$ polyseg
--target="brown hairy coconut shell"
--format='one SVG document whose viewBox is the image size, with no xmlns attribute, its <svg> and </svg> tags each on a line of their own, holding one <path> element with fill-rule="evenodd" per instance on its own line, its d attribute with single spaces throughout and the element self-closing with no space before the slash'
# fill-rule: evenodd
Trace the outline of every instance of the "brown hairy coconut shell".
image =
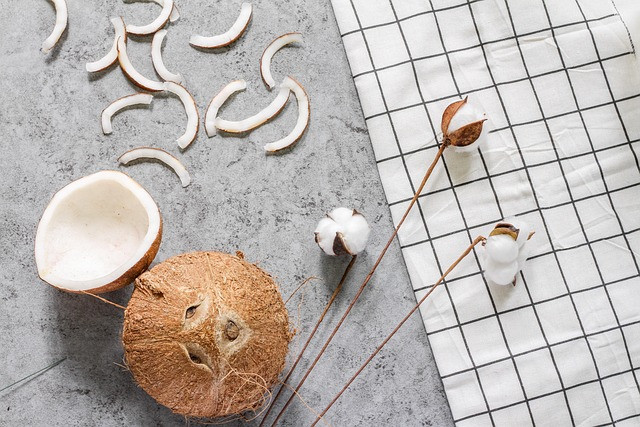
<svg viewBox="0 0 640 427">
<path fill-rule="evenodd" d="M 125 313 L 123 340 L 126 362 L 138 384 L 157 401 L 179 414 L 196 417 L 223 417 L 257 409 L 264 403 L 266 391 L 275 384 L 284 365 L 290 339 L 288 314 L 276 285 L 271 276 L 256 266 L 245 261 L 241 252 L 235 256 L 214 252 L 196 252 L 176 256 L 154 267 L 136 280 L 133 294 Z"/>
</svg>

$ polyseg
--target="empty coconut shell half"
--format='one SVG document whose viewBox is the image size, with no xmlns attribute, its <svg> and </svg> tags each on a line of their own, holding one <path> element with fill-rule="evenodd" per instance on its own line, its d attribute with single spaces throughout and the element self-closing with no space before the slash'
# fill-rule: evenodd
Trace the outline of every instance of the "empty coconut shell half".
<svg viewBox="0 0 640 427">
<path fill-rule="evenodd" d="M 176 256 L 155 266 L 136 280 L 134 291 L 125 313 L 123 339 L 126 363 L 138 384 L 155 399 L 175 412 L 186 416 L 213 418 L 230 416 L 257 409 L 264 403 L 269 389 L 276 383 L 285 363 L 285 359 L 291 337 L 288 314 L 276 284 L 269 274 L 245 260 L 241 253 L 235 256 L 216 252 L 196 252 Z"/>
<path fill-rule="evenodd" d="M 39 275 L 44 281 L 64 291 L 99 293 L 112 291 L 126 286 L 148 268 L 158 251 L 162 233 L 162 219 L 156 203 L 146 190 L 125 174 L 115 171 L 102 171 L 72 182 L 56 193 L 45 210 L 38 226 L 35 242 L 35 257 Z"/>
</svg>

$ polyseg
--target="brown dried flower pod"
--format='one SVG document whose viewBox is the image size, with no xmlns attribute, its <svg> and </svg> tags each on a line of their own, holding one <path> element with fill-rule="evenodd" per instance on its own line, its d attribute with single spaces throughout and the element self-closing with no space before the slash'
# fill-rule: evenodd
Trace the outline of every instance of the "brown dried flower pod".
<svg viewBox="0 0 640 427">
<path fill-rule="evenodd" d="M 176 256 L 158 265 L 138 278 L 133 294 L 125 313 L 123 340 L 126 362 L 138 384 L 157 401 L 179 414 L 196 417 L 224 417 L 256 409 L 264 403 L 266 392 L 278 381 L 278 376 L 283 369 L 290 339 L 288 314 L 276 285 L 270 276 L 258 267 L 245 261 L 241 253 L 236 256 L 213 252 L 197 252 Z"/>
<path fill-rule="evenodd" d="M 484 123 L 487 119 L 473 105 L 468 103 L 468 97 L 463 98 L 465 99 L 450 104 L 445 110 L 442 117 L 441 128 L 445 145 L 450 145 L 454 147 L 462 148 L 470 146 L 481 138 L 483 134 L 483 129 Z"/>
</svg>

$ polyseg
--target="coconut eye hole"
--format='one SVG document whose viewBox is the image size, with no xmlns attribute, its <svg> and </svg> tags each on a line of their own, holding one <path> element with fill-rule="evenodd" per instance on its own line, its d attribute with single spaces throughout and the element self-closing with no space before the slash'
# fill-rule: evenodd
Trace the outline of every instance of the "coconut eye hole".
<svg viewBox="0 0 640 427">
<path fill-rule="evenodd" d="M 185 319 L 189 319 L 193 317 L 195 315 L 196 311 L 199 306 L 199 304 L 197 305 L 195 305 L 188 308 L 185 313 Z"/>
<path fill-rule="evenodd" d="M 205 367 L 211 369 L 209 362 L 209 358 L 207 354 L 206 350 L 196 343 L 191 342 L 191 343 L 182 344 L 187 356 L 189 357 L 190 361 L 196 365 L 200 365 L 201 367 Z"/>
<path fill-rule="evenodd" d="M 227 338 L 229 341 L 233 341 L 237 339 L 239 335 L 239 328 L 236 323 L 231 320 L 228 320 L 226 325 L 225 328 L 225 334 Z"/>
</svg>

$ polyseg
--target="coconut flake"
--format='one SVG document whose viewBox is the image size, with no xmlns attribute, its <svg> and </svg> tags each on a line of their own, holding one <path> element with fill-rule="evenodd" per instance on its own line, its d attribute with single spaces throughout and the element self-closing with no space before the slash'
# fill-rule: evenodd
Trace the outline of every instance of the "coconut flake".
<svg viewBox="0 0 640 427">
<path fill-rule="evenodd" d="M 199 127 L 199 115 L 195 101 L 191 94 L 181 85 L 171 82 L 166 82 L 164 85 L 164 89 L 178 96 L 183 103 L 188 119 L 185 133 L 176 141 L 181 149 L 187 148 L 196 138 Z"/>
<path fill-rule="evenodd" d="M 361 252 L 365 249 L 370 233 L 370 228 L 364 216 L 355 210 L 342 207 L 335 209 L 319 222 L 315 232 L 315 238 L 316 242 L 327 255 L 333 256 L 345 254 L 355 255 Z"/>
<path fill-rule="evenodd" d="M 189 185 L 191 181 L 188 171 L 180 161 L 169 153 L 161 149 L 148 147 L 141 147 L 130 150 L 119 157 L 118 162 L 123 165 L 126 165 L 133 161 L 143 159 L 151 159 L 158 160 L 172 169 L 180 179 L 183 187 L 185 187 Z"/>
<path fill-rule="evenodd" d="M 56 16 L 55 25 L 53 31 L 43 43 L 42 46 L 42 51 L 46 53 L 50 52 L 52 48 L 56 45 L 65 30 L 67 25 L 68 15 L 67 6 L 65 0 L 51 0 L 54 6 L 56 12 Z"/>
<path fill-rule="evenodd" d="M 219 109 L 227 100 L 231 96 L 235 93 L 246 89 L 246 80 L 237 80 L 229 83 L 212 99 L 207 109 L 205 117 L 205 129 L 208 137 L 212 137 L 216 135 L 216 119 Z"/>
<path fill-rule="evenodd" d="M 114 115 L 123 109 L 129 107 L 136 105 L 148 105 L 153 101 L 153 96 L 149 94 L 139 93 L 119 98 L 103 110 L 101 118 L 102 128 L 104 134 L 112 134 L 112 124 L 111 120 L 113 115 Z"/>
<path fill-rule="evenodd" d="M 248 26 L 252 16 L 252 3 L 242 3 L 241 10 L 239 16 L 229 30 L 222 34 L 210 37 L 195 35 L 190 38 L 190 44 L 193 46 L 203 48 L 217 48 L 226 46 L 234 42 L 241 37 Z"/>
<path fill-rule="evenodd" d="M 118 59 L 121 69 L 130 81 L 131 81 L 136 85 L 146 90 L 153 91 L 161 91 L 165 89 L 164 83 L 149 79 L 137 71 L 133 66 L 128 56 L 125 38 L 120 36 L 117 40 Z"/>
<path fill-rule="evenodd" d="M 271 89 L 277 85 L 271 73 L 271 61 L 276 52 L 286 45 L 296 42 L 301 43 L 302 41 L 302 34 L 295 32 L 293 33 L 288 33 L 280 36 L 273 41 L 265 50 L 262 55 L 260 62 L 260 69 L 262 78 L 265 84 Z"/>
<path fill-rule="evenodd" d="M 126 31 L 124 22 L 121 17 L 115 17 L 110 19 L 111 22 L 114 28 L 115 35 L 112 47 L 106 55 L 100 59 L 86 64 L 86 70 L 89 72 L 96 72 L 104 70 L 114 64 L 118 59 L 118 53 L 117 42 L 118 38 L 122 37 L 126 40 Z"/>
<path fill-rule="evenodd" d="M 215 118 L 215 127 L 220 130 L 230 133 L 241 133 L 250 131 L 260 126 L 279 114 L 285 106 L 288 100 L 291 89 L 286 86 L 281 86 L 279 93 L 273 101 L 265 108 L 251 117 L 238 121 L 231 121 L 220 118 Z"/>
<path fill-rule="evenodd" d="M 162 9 L 160 13 L 151 23 L 144 25 L 140 26 L 134 25 L 127 25 L 126 29 L 128 33 L 136 35 L 148 35 L 154 33 L 163 27 L 168 22 L 174 7 L 174 3 L 173 0 L 163 0 L 162 5 Z"/>
<path fill-rule="evenodd" d="M 290 77 L 286 77 L 281 86 L 289 89 L 295 94 L 298 106 L 298 118 L 294 129 L 285 137 L 277 141 L 265 145 L 264 149 L 268 152 L 274 152 L 288 148 L 294 145 L 302 136 L 308 127 L 310 112 L 310 104 L 308 96 L 303 87 L 296 81 Z"/>
<path fill-rule="evenodd" d="M 174 3 L 170 16 L 169 21 L 173 23 L 174 22 L 175 22 L 180 18 L 180 14 L 177 5 Z M 151 0 L 153 1 L 161 6 L 164 6 L 164 0 Z"/>
<path fill-rule="evenodd" d="M 162 43 L 168 31 L 163 29 L 156 32 L 152 41 L 152 61 L 155 69 L 159 76 L 166 81 L 182 84 L 184 81 L 182 74 L 175 74 L 169 71 L 164 64 L 162 57 Z"/>
</svg>

